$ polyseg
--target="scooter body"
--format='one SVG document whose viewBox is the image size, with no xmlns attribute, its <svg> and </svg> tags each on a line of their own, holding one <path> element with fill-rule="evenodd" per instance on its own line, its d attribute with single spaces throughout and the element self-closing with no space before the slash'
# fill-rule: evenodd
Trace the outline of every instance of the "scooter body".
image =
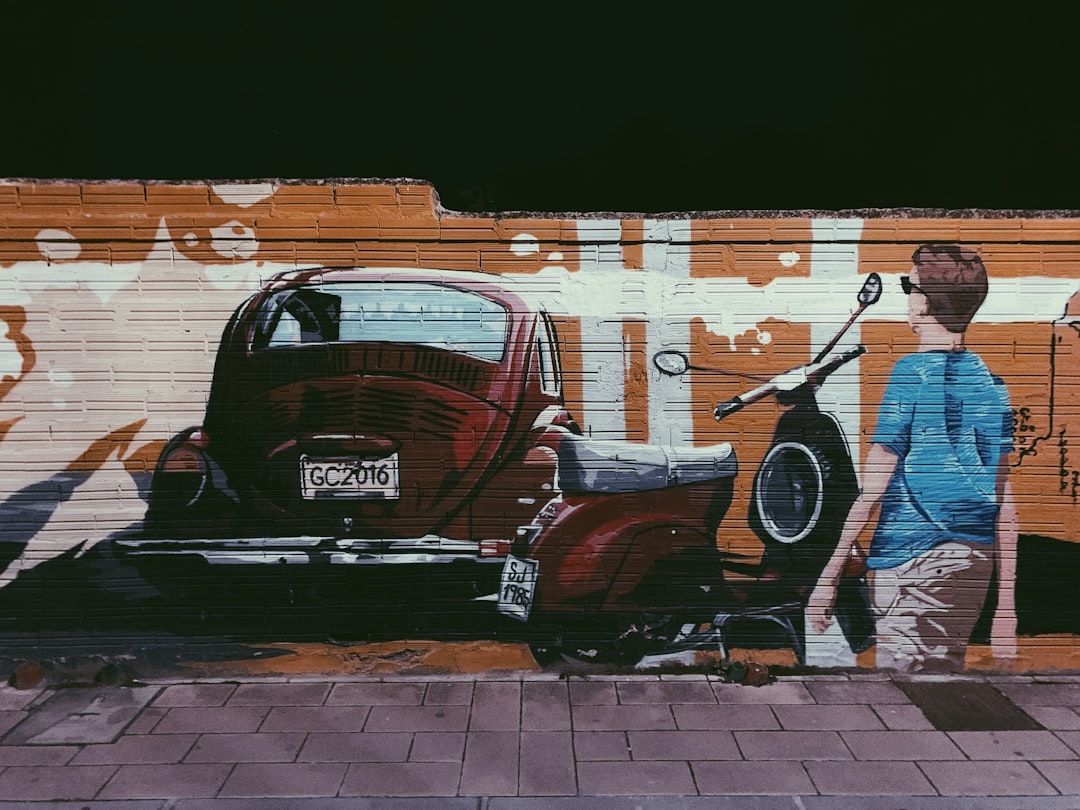
<svg viewBox="0 0 1080 810">
<path fill-rule="evenodd" d="M 829 374 L 866 351 L 863 346 L 823 362 L 820 358 L 716 407 L 717 420 L 770 395 L 788 408 L 778 420 L 770 446 L 755 476 L 747 521 L 766 548 L 759 561 L 719 551 L 717 538 L 731 504 L 738 465 L 733 447 L 726 443 L 690 449 L 593 440 L 564 431 L 551 436 L 558 458 L 558 492 L 531 524 L 521 527 L 503 572 L 498 599 L 499 612 L 528 623 L 534 651 L 540 656 L 623 660 L 664 649 L 683 627 L 698 623 L 725 624 L 740 617 L 771 621 L 781 626 L 801 659 L 803 648 L 802 611 L 810 592 L 836 546 L 846 516 L 859 491 L 848 445 L 835 418 L 819 409 L 815 391 Z M 859 616 L 840 617 L 853 649 L 866 644 L 873 631 L 865 604 L 854 605 Z M 654 359 L 665 373 L 680 373 L 691 366 L 685 355 L 678 354 L 675 371 L 664 369 L 671 357 Z"/>
</svg>

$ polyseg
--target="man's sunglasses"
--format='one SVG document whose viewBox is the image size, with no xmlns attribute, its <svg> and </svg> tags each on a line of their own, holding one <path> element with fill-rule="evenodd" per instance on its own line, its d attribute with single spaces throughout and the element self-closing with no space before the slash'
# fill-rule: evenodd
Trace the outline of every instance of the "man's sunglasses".
<svg viewBox="0 0 1080 810">
<path fill-rule="evenodd" d="M 916 284 L 912 283 L 909 276 L 901 276 L 900 281 L 903 292 L 906 295 L 910 295 L 913 290 L 915 290 L 925 295 L 925 291 Z"/>
</svg>

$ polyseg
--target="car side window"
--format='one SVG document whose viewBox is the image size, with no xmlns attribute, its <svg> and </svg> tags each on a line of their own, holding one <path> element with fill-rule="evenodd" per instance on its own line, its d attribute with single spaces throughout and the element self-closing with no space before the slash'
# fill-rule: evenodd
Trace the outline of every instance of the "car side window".
<svg viewBox="0 0 1080 810">
<path fill-rule="evenodd" d="M 561 391 L 560 383 L 561 377 L 556 337 L 553 325 L 546 313 L 542 313 L 536 330 L 537 352 L 539 360 L 541 383 L 541 387 L 544 393 L 556 396 L 560 395 Z"/>
</svg>

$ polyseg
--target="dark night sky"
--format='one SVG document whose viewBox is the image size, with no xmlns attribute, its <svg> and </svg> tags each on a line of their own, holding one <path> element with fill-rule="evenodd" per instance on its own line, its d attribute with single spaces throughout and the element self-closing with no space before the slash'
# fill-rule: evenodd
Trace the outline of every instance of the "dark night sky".
<svg viewBox="0 0 1080 810">
<path fill-rule="evenodd" d="M 1073 111 L 1080 88 L 1072 25 L 1037 4 L 992 13 L 988 4 L 940 8 L 855 2 L 664 3 L 635 12 L 629 4 L 529 4 L 518 11 L 463 3 L 428 5 L 397 2 L 140 2 L 6 4 L 0 14 L 3 49 L 0 65 L 0 177 L 196 179 L 410 177 L 433 181 L 445 206 L 462 210 L 628 211 L 898 207 L 959 208 L 1080 208 L 1080 131 Z"/>
</svg>

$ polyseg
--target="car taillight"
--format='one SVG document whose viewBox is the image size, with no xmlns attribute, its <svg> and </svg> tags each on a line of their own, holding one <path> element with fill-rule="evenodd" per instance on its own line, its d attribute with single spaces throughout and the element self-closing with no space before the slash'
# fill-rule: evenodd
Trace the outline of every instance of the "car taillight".
<svg viewBox="0 0 1080 810">
<path fill-rule="evenodd" d="M 155 496 L 175 506 L 189 506 L 199 499 L 207 485 L 209 469 L 206 457 L 198 448 L 189 444 L 180 444 L 165 451 L 165 455 L 159 461 L 152 489 Z"/>
<path fill-rule="evenodd" d="M 481 557 L 501 557 L 505 556 L 510 552 L 511 546 L 511 541 L 500 539 L 485 539 L 480 541 L 479 546 L 479 553 Z"/>
</svg>

